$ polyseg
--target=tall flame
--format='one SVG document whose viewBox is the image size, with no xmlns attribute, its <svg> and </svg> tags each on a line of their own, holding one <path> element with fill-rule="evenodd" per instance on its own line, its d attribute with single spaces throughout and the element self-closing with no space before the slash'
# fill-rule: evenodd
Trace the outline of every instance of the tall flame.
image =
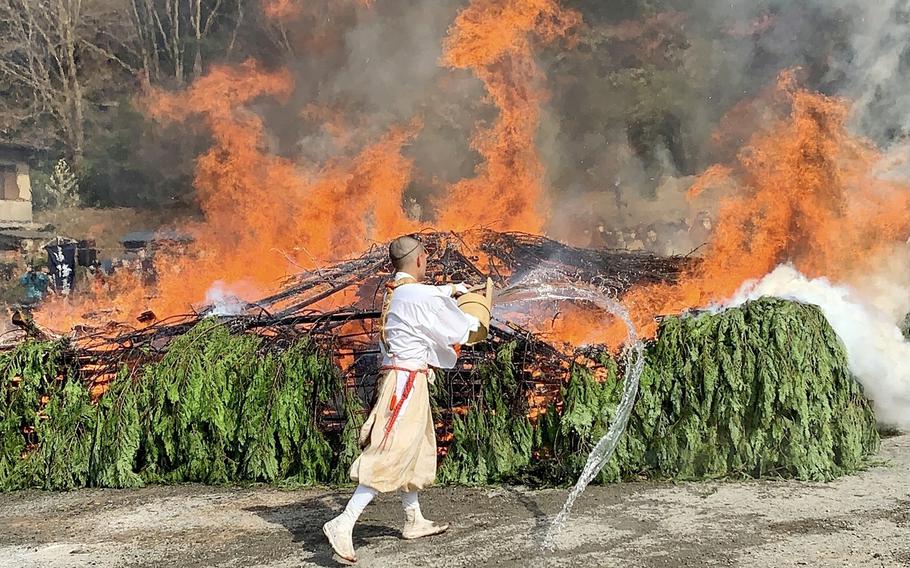
<svg viewBox="0 0 910 568">
<path fill-rule="evenodd" d="M 195 183 L 198 200 L 206 221 L 186 228 L 195 240 L 186 251 L 157 254 L 155 266 L 158 277 L 157 290 L 137 293 L 134 279 L 113 281 L 106 292 L 71 304 L 61 301 L 38 313 L 39 322 L 56 329 L 79 322 L 85 312 L 95 310 L 114 300 L 122 314 L 134 315 L 150 308 L 160 316 L 189 312 L 216 279 L 235 286 L 233 292 L 251 297 L 273 289 L 280 278 L 303 268 L 313 268 L 318 260 L 339 259 L 362 250 L 372 243 L 417 229 L 402 210 L 402 194 L 411 177 L 412 162 L 401 154 L 402 146 L 419 130 L 418 122 L 397 127 L 350 159 L 339 158 L 317 168 L 265 152 L 266 140 L 262 119 L 247 106 L 260 97 L 286 97 L 294 86 L 287 72 L 266 72 L 250 61 L 236 67 L 217 67 L 182 93 L 153 93 L 148 104 L 150 114 L 158 120 L 186 122 L 199 119 L 212 134 L 213 146 L 197 160 Z"/>
<path fill-rule="evenodd" d="M 264 73 L 249 61 L 239 69 L 218 68 L 183 93 L 157 95 L 150 106 L 152 115 L 162 120 L 186 121 L 191 115 L 200 117 L 213 134 L 214 146 L 197 161 L 195 185 L 206 222 L 195 231 L 197 256 L 179 261 L 167 258 L 159 290 L 162 297 L 175 298 L 188 292 L 190 297 L 200 299 L 211 282 L 198 278 L 190 280 L 199 289 L 187 290 L 185 271 L 191 270 L 230 281 L 250 280 L 266 289 L 297 266 L 312 267 L 315 259 L 340 258 L 358 251 L 372 243 L 414 229 L 401 208 L 402 193 L 410 178 L 411 163 L 400 154 L 401 147 L 416 132 L 417 124 L 394 129 L 351 160 L 338 160 L 316 171 L 264 151 L 265 138 L 261 119 L 244 106 L 261 95 L 286 96 L 293 85 L 286 72 Z"/>
<path fill-rule="evenodd" d="M 534 60 L 530 36 L 534 34 L 545 43 L 564 36 L 582 20 L 577 12 L 562 10 L 554 0 L 475 0 L 459 14 L 444 43 L 443 63 L 452 67 L 471 70 L 479 77 L 499 111 L 499 116 L 492 127 L 479 129 L 472 144 L 484 160 L 477 168 L 475 177 L 458 182 L 449 189 L 437 217 L 439 226 L 447 229 L 462 230 L 482 225 L 498 229 L 541 232 L 544 227 L 548 206 L 543 184 L 543 168 L 538 157 L 535 140 L 540 120 L 541 106 L 546 98 L 541 70 Z"/>
<path fill-rule="evenodd" d="M 728 298 L 746 281 L 762 277 L 781 263 L 789 262 L 809 277 L 825 276 L 835 281 L 848 281 L 910 232 L 910 185 L 878 177 L 876 166 L 882 157 L 870 143 L 849 134 L 846 124 L 850 108 L 846 102 L 798 88 L 793 71 L 781 74 L 771 102 L 777 111 L 739 152 L 733 165 L 711 167 L 693 187 L 692 192 L 726 190 L 719 211 L 717 227 L 701 264 L 674 285 L 652 285 L 631 290 L 622 301 L 632 310 L 634 322 L 647 336 L 656 333 L 655 316 L 703 306 Z M 610 333 L 614 346 L 625 335 L 616 325 Z"/>
</svg>

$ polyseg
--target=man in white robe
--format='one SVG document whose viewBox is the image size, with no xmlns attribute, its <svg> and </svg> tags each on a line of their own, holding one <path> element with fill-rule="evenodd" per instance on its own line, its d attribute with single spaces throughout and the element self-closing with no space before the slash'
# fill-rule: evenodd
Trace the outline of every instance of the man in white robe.
<svg viewBox="0 0 910 568">
<path fill-rule="evenodd" d="M 353 527 L 363 510 L 379 492 L 401 491 L 406 520 L 402 538 L 413 539 L 445 532 L 449 525 L 435 523 L 423 518 L 416 493 L 435 480 L 437 452 L 428 386 L 433 380 L 433 368 L 453 368 L 457 360 L 457 350 L 480 325 L 476 318 L 461 311 L 454 297 L 469 290 L 462 284 L 442 286 L 422 285 L 427 266 L 427 254 L 422 244 L 412 237 L 400 237 L 389 245 L 390 258 L 397 272 L 386 293 L 381 320 L 381 346 L 384 372 L 378 397 L 360 433 L 362 453 L 352 465 L 350 475 L 359 485 L 342 514 L 326 523 L 323 529 L 336 554 L 348 562 L 357 562 L 352 539 Z"/>
</svg>

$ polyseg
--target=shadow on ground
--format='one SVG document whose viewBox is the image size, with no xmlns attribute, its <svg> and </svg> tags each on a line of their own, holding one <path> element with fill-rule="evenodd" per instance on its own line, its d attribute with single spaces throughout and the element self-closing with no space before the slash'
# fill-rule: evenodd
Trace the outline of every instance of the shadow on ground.
<svg viewBox="0 0 910 568">
<path fill-rule="evenodd" d="M 255 514 L 270 523 L 284 526 L 291 535 L 293 543 L 300 543 L 306 551 L 314 555 L 308 560 L 319 566 L 335 568 L 339 565 L 322 531 L 323 524 L 340 513 L 340 509 L 331 505 L 333 501 L 342 501 L 348 496 L 338 493 L 307 499 L 291 504 L 276 506 L 256 506 L 243 509 Z M 353 536 L 355 550 L 366 546 L 376 538 L 400 536 L 400 530 L 393 527 L 359 522 Z"/>
</svg>

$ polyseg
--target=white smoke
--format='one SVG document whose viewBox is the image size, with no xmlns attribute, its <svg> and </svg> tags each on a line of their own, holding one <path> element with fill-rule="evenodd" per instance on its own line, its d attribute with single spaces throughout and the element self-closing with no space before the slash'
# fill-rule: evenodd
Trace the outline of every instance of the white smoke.
<svg viewBox="0 0 910 568">
<path fill-rule="evenodd" d="M 850 79 L 844 88 L 845 94 L 856 101 L 854 120 L 862 133 L 885 146 L 903 138 L 910 132 L 910 116 L 907 111 L 910 107 L 910 81 L 907 74 L 910 51 L 910 3 L 906 0 L 884 0 L 873 2 L 866 0 L 832 0 L 831 6 L 842 8 L 852 20 L 851 50 L 846 61 L 833 61 L 833 67 Z"/>
<path fill-rule="evenodd" d="M 817 305 L 846 347 L 850 370 L 863 385 L 866 395 L 874 402 L 879 422 L 886 425 L 910 430 L 910 344 L 904 339 L 891 311 L 900 301 L 886 296 L 903 296 L 904 306 L 909 289 L 894 287 L 873 287 L 878 297 L 869 300 L 855 288 L 833 284 L 824 278 L 808 279 L 789 265 L 782 265 L 760 280 L 746 283 L 725 307 L 732 307 L 766 295 Z"/>
<path fill-rule="evenodd" d="M 206 293 L 205 300 L 205 304 L 210 306 L 209 315 L 222 316 L 227 316 L 238 315 L 242 313 L 246 304 L 233 290 L 222 281 L 218 280 L 213 283 Z"/>
</svg>

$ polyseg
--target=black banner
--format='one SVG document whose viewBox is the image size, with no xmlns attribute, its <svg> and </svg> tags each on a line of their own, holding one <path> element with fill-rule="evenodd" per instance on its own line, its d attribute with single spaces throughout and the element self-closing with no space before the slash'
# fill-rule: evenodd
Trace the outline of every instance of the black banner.
<svg viewBox="0 0 910 568">
<path fill-rule="evenodd" d="M 73 291 L 75 282 L 77 245 L 74 243 L 67 243 L 47 245 L 45 248 L 48 254 L 48 265 L 53 284 L 55 291 L 59 294 L 67 295 Z"/>
</svg>

